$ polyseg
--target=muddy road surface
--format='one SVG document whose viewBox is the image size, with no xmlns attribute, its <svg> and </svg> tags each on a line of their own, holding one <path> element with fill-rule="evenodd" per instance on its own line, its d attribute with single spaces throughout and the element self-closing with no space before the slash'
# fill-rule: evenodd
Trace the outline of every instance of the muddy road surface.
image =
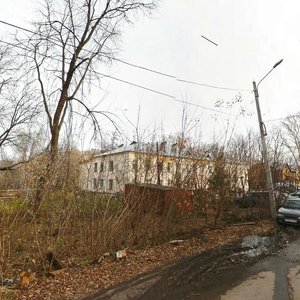
<svg viewBox="0 0 300 300">
<path fill-rule="evenodd" d="M 119 300 L 139 299 L 144 300 L 175 299 L 196 299 L 211 300 L 215 299 L 228 300 L 271 300 L 300 299 L 300 230 L 288 229 L 290 243 L 285 235 L 281 233 L 275 236 L 249 236 L 240 241 L 226 245 L 214 251 L 199 254 L 182 260 L 153 272 L 145 274 L 130 281 L 122 283 L 112 288 L 84 298 L 86 300 L 100 300 L 104 299 Z"/>
</svg>

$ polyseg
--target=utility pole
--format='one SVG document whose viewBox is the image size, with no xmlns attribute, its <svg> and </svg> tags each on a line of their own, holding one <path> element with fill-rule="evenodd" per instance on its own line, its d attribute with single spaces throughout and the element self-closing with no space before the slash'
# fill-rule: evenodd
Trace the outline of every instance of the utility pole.
<svg viewBox="0 0 300 300">
<path fill-rule="evenodd" d="M 257 112 L 259 126 L 261 139 L 262 147 L 262 151 L 264 166 L 265 171 L 266 175 L 266 181 L 268 190 L 271 216 L 274 220 L 276 216 L 276 208 L 275 201 L 273 193 L 273 184 L 271 171 L 268 158 L 266 142 L 266 138 L 267 134 L 265 125 L 262 120 L 259 101 L 259 95 L 255 80 L 254 82 L 253 80 L 253 87 Z"/>
<path fill-rule="evenodd" d="M 258 86 L 276 67 L 282 63 L 283 59 L 282 59 L 275 63 L 274 65 L 270 71 L 259 81 L 257 85 L 255 81 L 253 81 L 253 89 L 255 97 L 255 100 L 258 118 L 260 133 L 262 145 L 262 152 L 265 172 L 266 174 L 266 181 L 268 190 L 270 206 L 271 217 L 274 219 L 276 218 L 276 206 L 274 197 L 273 192 L 273 184 L 271 171 L 268 158 L 266 142 L 266 138 L 267 134 L 265 124 L 263 123 L 260 109 L 259 100 Z"/>
<path fill-rule="evenodd" d="M 161 164 L 159 156 L 159 147 L 158 142 L 156 142 L 156 146 L 157 160 L 156 164 L 157 170 L 157 185 L 161 185 L 161 180 L 160 176 L 161 168 Z"/>
</svg>

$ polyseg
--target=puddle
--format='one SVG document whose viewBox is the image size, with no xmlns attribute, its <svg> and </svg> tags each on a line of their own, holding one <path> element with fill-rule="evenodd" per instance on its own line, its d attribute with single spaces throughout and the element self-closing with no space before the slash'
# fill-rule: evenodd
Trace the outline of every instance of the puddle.
<svg viewBox="0 0 300 300">
<path fill-rule="evenodd" d="M 256 257 L 263 254 L 269 254 L 274 252 L 278 247 L 279 242 L 278 241 L 278 237 L 274 236 L 260 236 L 254 235 L 250 236 L 246 236 L 243 240 L 241 246 L 244 250 L 238 254 L 243 255 L 250 257 Z"/>
</svg>

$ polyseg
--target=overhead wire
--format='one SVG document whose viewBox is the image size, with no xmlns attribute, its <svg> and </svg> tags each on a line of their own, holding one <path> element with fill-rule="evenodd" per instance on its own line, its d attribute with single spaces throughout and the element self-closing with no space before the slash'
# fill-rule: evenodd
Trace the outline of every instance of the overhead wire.
<svg viewBox="0 0 300 300">
<path fill-rule="evenodd" d="M 95 71 L 94 72 L 101 76 L 115 80 L 129 85 L 155 93 L 172 99 L 174 101 L 182 103 L 196 107 L 212 111 L 218 113 L 224 114 L 232 116 L 237 116 L 234 114 L 211 108 L 197 104 L 191 102 L 178 99 L 177 100 L 175 96 L 150 88 L 131 82 L 106 74 Z M 25 48 L 15 44 L 4 41 L 0 39 L 0 43 L 4 43 L 15 47 L 24 50 L 29 50 Z M 40 54 L 41 55 L 47 57 L 46 55 Z"/>
<path fill-rule="evenodd" d="M 102 76 L 142 89 L 164 96 L 169 98 L 177 102 L 182 103 L 214 112 L 228 115 L 237 117 L 237 115 L 204 106 L 187 101 L 184 101 L 176 98 L 175 96 L 150 88 L 131 82 L 112 76 L 107 74 L 95 72 Z M 172 78 L 180 82 L 188 83 L 206 87 L 225 90 L 238 91 L 251 91 L 244 89 L 235 89 L 226 87 L 222 87 L 213 85 L 186 80 L 180 79 L 175 76 L 159 71 L 131 63 L 125 61 L 120 59 L 107 56 L 108 58 L 122 63 L 130 66 L 160 75 L 167 77 Z M 1 20 L 0 19 L 0 23 L 34 34 L 42 35 L 23 27 Z M 28 49 L 18 45 L 8 42 L 4 41 L 0 39 L 0 42 L 20 49 L 28 51 Z M 31 48 L 29 51 L 33 51 Z M 84 51 L 92 52 L 88 50 Z M 39 54 L 42 55 L 44 54 Z"/>
<path fill-rule="evenodd" d="M 176 76 L 170 75 L 160 71 L 156 71 L 156 70 L 145 67 L 135 64 L 128 62 L 117 58 L 111 57 L 107 57 L 113 60 L 117 61 L 130 66 L 144 70 L 149 72 L 156 73 L 156 74 L 171 78 L 176 79 L 177 79 Z"/>
<path fill-rule="evenodd" d="M 28 49 L 20 46 L 19 45 L 8 42 L 1 39 L 0 38 L 0 42 L 8 45 L 11 46 L 18 48 L 22 50 L 28 51 Z"/>
<path fill-rule="evenodd" d="M 248 89 L 239 89 L 224 87 L 217 86 L 203 83 L 199 83 L 194 81 L 185 80 L 176 78 L 176 80 L 181 82 L 188 83 L 201 86 L 217 89 L 225 90 L 236 91 L 240 91 L 249 92 L 252 90 Z"/>
<path fill-rule="evenodd" d="M 281 118 L 266 120 L 264 121 L 265 123 L 274 122 L 282 120 L 283 120 L 287 117 L 283 117 Z"/>
<path fill-rule="evenodd" d="M 180 82 L 187 83 L 210 88 L 225 90 L 236 91 L 240 91 L 249 92 L 253 90 L 247 89 L 231 88 L 227 87 L 223 87 L 210 84 L 202 83 L 197 82 L 183 79 L 177 78 L 176 76 L 164 73 L 163 72 L 152 69 L 128 62 L 117 58 L 109 57 L 107 57 L 113 60 L 117 61 L 130 66 L 144 70 L 150 72 L 154 73 L 171 78 L 175 79 L 175 80 Z"/>
<path fill-rule="evenodd" d="M 299 114 L 295 114 L 297 115 L 288 115 L 284 117 L 273 119 L 267 120 L 263 122 L 273 122 L 283 120 L 290 117 L 299 117 Z"/>
<path fill-rule="evenodd" d="M 141 69 L 150 72 L 163 76 L 175 79 L 177 81 L 205 87 L 216 89 L 226 90 L 235 91 L 244 91 L 248 92 L 253 90 L 247 89 L 233 88 L 225 87 L 209 84 L 197 82 L 179 78 L 176 77 L 178 76 L 168 74 L 164 72 L 158 71 L 151 68 L 146 67 L 136 64 L 117 58 L 116 58 L 109 56 L 105 56 L 108 58 L 133 67 Z M 35 32 L 26 28 L 1 20 L 0 19 L 0 23 L 28 32 L 34 34 L 42 35 Z M 88 50 L 84 49 L 82 50 L 84 51 L 93 52 Z M 50 37 L 45 37 L 48 38 Z"/>
<path fill-rule="evenodd" d="M 33 31 L 28 29 L 14 24 L 1 20 L 0 19 L 0 23 L 2 23 L 2 24 L 10 26 L 21 30 L 24 31 L 35 34 L 37 33 Z"/>
<path fill-rule="evenodd" d="M 118 78 L 110 75 L 94 71 L 95 72 L 100 75 L 117 81 L 134 86 L 148 91 L 162 95 L 172 99 L 174 101 L 186 104 L 200 108 L 223 114 L 229 115 L 232 116 L 236 116 L 236 114 L 233 114 L 215 109 L 200 105 L 187 101 L 177 99 L 175 96 L 162 92 L 149 88 Z"/>
</svg>

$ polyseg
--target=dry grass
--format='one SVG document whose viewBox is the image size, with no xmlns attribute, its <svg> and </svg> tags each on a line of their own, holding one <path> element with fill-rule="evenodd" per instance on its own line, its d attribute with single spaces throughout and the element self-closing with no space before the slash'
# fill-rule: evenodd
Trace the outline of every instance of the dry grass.
<svg viewBox="0 0 300 300">
<path fill-rule="evenodd" d="M 273 224 L 267 221 L 263 221 L 251 226 L 244 225 L 238 226 L 232 226 L 216 229 L 200 228 L 198 231 L 198 237 L 187 239 L 182 243 L 175 245 L 168 243 L 164 243 L 160 245 L 139 250 L 133 249 L 128 249 L 126 258 L 118 260 L 113 252 L 109 253 L 109 256 L 102 256 L 100 260 L 95 264 L 84 267 L 68 267 L 64 273 L 52 278 L 41 277 L 34 283 L 22 289 L 18 290 L 15 294 L 16 299 L 34 299 L 38 300 L 47 299 L 78 299 L 84 295 L 109 287 L 115 284 L 132 278 L 138 275 L 148 271 L 154 270 L 164 265 L 175 261 L 181 258 L 217 248 L 229 242 L 239 239 L 244 236 L 251 234 L 270 234 L 276 230 Z"/>
<path fill-rule="evenodd" d="M 212 210 L 203 210 L 203 206 L 198 201 L 192 212 L 184 212 L 178 213 L 171 204 L 162 214 L 158 203 L 154 198 L 152 207 L 144 211 L 138 202 L 133 205 L 119 196 L 74 193 L 70 192 L 53 192 L 48 194 L 41 206 L 37 216 L 33 216 L 31 203 L 29 199 L 14 199 L 0 204 L 0 278 L 14 278 L 22 271 L 35 271 L 39 280 L 33 288 L 37 294 L 40 287 L 45 294 L 47 285 L 52 286 L 56 290 L 58 284 L 69 285 L 73 286 L 69 281 L 74 281 L 74 285 L 71 289 L 73 294 L 77 291 L 76 280 L 82 280 L 86 273 L 92 272 L 94 263 L 97 268 L 111 264 L 114 268 L 125 263 L 115 261 L 113 254 L 120 249 L 129 249 L 129 261 L 136 256 L 137 263 L 141 265 L 138 272 L 149 270 L 157 267 L 173 259 L 194 253 L 208 248 L 204 245 L 209 239 L 211 247 L 216 247 L 225 240 L 218 241 L 218 231 L 210 232 L 208 228 L 213 228 L 209 221 Z M 251 220 L 258 216 L 258 210 L 241 210 L 226 206 L 217 224 L 234 223 Z M 49 265 L 45 254 L 50 251 L 69 270 L 59 278 L 50 279 L 45 277 L 49 272 Z M 137 270 L 130 268 L 125 277 L 121 274 L 126 270 L 120 270 L 120 274 L 103 275 L 98 283 L 87 285 L 87 291 L 113 283 L 135 275 Z M 183 248 L 174 248 L 164 243 L 173 239 L 190 239 Z M 231 228 L 228 236 L 225 241 L 235 238 L 239 235 L 239 229 Z M 156 256 L 161 252 L 167 254 L 161 258 Z M 104 257 L 104 253 L 110 253 L 109 257 Z M 213 241 L 209 234 L 215 235 Z M 150 254 L 157 249 L 157 254 Z M 33 292 L 29 286 L 28 293 Z"/>
</svg>

